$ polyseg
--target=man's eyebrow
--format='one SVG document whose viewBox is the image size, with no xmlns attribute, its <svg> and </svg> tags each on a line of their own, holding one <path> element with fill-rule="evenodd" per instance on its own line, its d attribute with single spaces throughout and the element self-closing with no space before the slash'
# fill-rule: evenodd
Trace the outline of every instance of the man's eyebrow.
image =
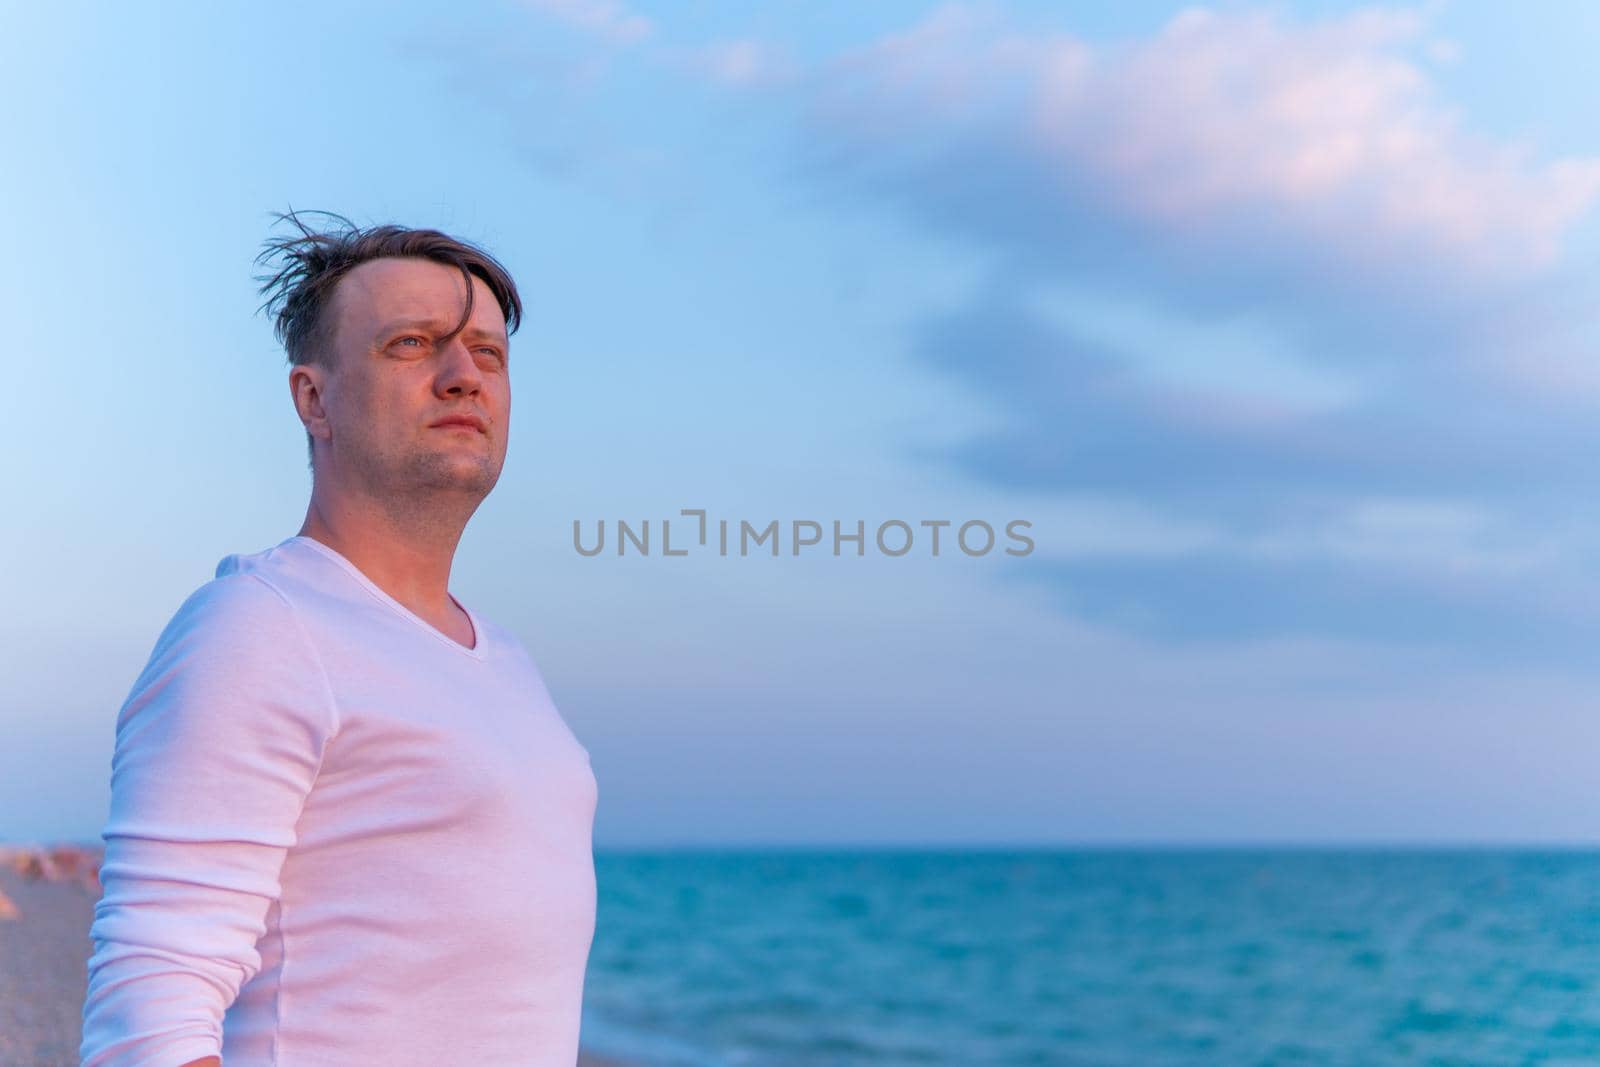
<svg viewBox="0 0 1600 1067">
<path fill-rule="evenodd" d="M 380 330 L 380 336 L 385 336 L 401 330 L 410 329 L 431 329 L 442 333 L 455 325 L 455 322 L 446 323 L 437 319 L 405 319 L 391 322 Z M 464 336 L 492 340 L 503 346 L 508 345 L 508 338 L 501 332 L 479 327 L 469 327 L 464 332 Z"/>
</svg>

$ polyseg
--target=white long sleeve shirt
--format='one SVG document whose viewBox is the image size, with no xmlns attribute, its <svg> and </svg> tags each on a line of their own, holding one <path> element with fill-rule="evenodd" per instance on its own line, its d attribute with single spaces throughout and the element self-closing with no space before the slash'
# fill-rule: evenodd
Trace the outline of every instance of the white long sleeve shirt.
<svg viewBox="0 0 1600 1067">
<path fill-rule="evenodd" d="M 175 1067 L 219 1053 L 226 1067 L 417 1067 L 467 1063 L 492 1067 L 573 1067 L 577 1056 L 582 987 L 596 918 L 592 831 L 597 792 L 588 753 L 564 723 L 530 654 L 513 634 L 465 608 L 476 639 L 470 649 L 419 618 L 331 548 L 304 535 L 259 552 L 226 556 L 168 623 L 117 717 L 100 902 L 96 904 L 80 1054 L 83 1067 Z"/>
</svg>

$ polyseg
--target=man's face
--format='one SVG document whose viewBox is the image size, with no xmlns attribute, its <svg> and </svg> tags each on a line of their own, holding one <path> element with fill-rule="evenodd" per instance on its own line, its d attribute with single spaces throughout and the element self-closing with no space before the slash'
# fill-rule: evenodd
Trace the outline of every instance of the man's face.
<svg viewBox="0 0 1600 1067">
<path fill-rule="evenodd" d="M 464 329 L 446 341 L 442 338 L 459 323 L 466 304 L 466 280 L 456 267 L 416 258 L 379 258 L 356 267 L 337 283 L 327 312 L 332 324 L 332 367 L 318 377 L 329 459 L 338 485 L 383 498 L 417 501 L 441 492 L 459 492 L 476 504 L 496 485 L 507 449 L 510 411 L 509 348 L 504 317 L 488 286 L 474 275 L 474 312 Z M 483 422 L 483 430 L 436 424 L 447 416 L 472 415 Z"/>
</svg>

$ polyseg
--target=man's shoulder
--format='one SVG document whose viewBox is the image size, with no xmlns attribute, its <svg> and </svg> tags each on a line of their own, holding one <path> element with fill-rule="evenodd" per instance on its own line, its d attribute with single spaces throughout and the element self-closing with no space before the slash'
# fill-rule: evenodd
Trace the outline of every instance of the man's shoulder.
<svg viewBox="0 0 1600 1067">
<path fill-rule="evenodd" d="M 219 760 L 312 751 L 338 730 L 338 714 L 315 650 L 308 642 L 289 602 L 261 575 L 239 572 L 219 575 L 201 584 L 183 600 L 160 634 L 146 664 L 128 692 L 116 720 L 118 759 L 129 760 L 128 752 L 163 752 L 162 759 L 217 768 Z"/>
<path fill-rule="evenodd" d="M 296 614 L 295 599 L 289 591 L 293 586 L 293 558 L 284 551 L 286 542 L 260 551 L 225 555 L 215 566 L 213 576 L 194 589 L 181 603 L 173 619 L 198 616 L 211 624 L 264 625 L 288 623 Z"/>
<path fill-rule="evenodd" d="M 183 601 L 176 614 L 201 614 L 213 621 L 260 622 L 264 623 L 283 620 L 292 613 L 292 606 L 280 588 L 266 577 L 254 571 L 236 571 L 217 575 L 198 586 Z"/>
<path fill-rule="evenodd" d="M 255 572 L 237 571 L 218 575 L 202 583 L 182 601 L 165 626 L 157 642 L 157 650 L 178 644 L 196 650 L 221 646 L 235 652 L 245 647 L 285 636 L 295 636 L 299 626 L 291 602 L 270 580 Z"/>
<path fill-rule="evenodd" d="M 208 579 L 184 599 L 157 638 L 145 666 L 135 682 L 119 722 L 145 703 L 177 708 L 223 705 L 280 698 L 317 707 L 324 705 L 325 685 L 316 654 L 292 605 L 268 580 L 254 573 L 237 572 Z"/>
</svg>

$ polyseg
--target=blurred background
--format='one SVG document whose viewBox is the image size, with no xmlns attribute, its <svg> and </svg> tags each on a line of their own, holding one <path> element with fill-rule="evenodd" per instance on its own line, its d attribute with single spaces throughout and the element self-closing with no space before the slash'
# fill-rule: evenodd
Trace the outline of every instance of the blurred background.
<svg viewBox="0 0 1600 1067">
<path fill-rule="evenodd" d="M 1229 4 L 656 2 L 530 0 L 473 4 L 5 5 L 0 25 L 8 254 L 0 259 L 13 387 L 0 664 L 0 841 L 96 841 L 106 813 L 114 716 L 167 619 L 224 555 L 267 548 L 298 530 L 311 486 L 284 363 L 251 276 L 274 211 L 315 209 L 447 231 L 492 251 L 517 277 L 527 317 L 512 341 L 513 434 L 502 480 L 467 528 L 451 580 L 457 598 L 522 636 L 596 769 L 601 902 L 585 1038 L 644 1063 L 1412 1063 L 1590 1050 L 1600 1038 L 1595 955 L 1599 603 L 1600 147 L 1590 92 L 1600 7 L 1575 3 Z M 678 519 L 683 508 L 754 526 L 865 521 L 866 551 L 581 556 L 572 527 Z M 1028 555 L 953 551 L 955 526 L 1028 521 Z M 904 557 L 878 552 L 872 531 L 895 519 L 917 532 Z M 922 522 L 951 522 L 934 558 Z"/>
</svg>

